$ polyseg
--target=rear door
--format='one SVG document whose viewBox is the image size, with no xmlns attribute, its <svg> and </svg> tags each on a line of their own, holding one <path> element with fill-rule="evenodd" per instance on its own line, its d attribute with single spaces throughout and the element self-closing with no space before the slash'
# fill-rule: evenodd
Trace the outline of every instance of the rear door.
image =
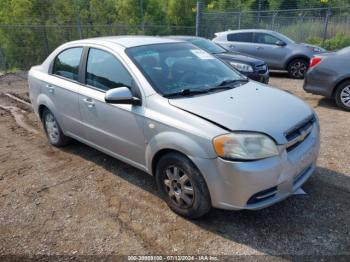
<svg viewBox="0 0 350 262">
<path fill-rule="evenodd" d="M 104 101 L 105 92 L 112 88 L 124 87 L 129 87 L 136 96 L 140 96 L 134 81 L 131 75 L 118 58 L 113 54 L 106 50 L 94 48 L 90 48 L 87 55 L 84 81 L 85 85 L 80 89 L 79 104 L 82 117 L 88 137 L 88 141 L 101 150 L 113 155 L 123 160 L 137 165 L 143 168 L 145 164 L 145 142 L 143 130 L 144 126 L 144 107 L 124 104 L 109 104 Z"/>
<path fill-rule="evenodd" d="M 84 137 L 81 122 L 81 117 L 79 109 L 78 96 L 78 92 L 80 87 L 79 74 L 81 67 L 81 62 L 83 47 L 72 47 L 67 49 L 66 49 L 59 53 L 54 60 L 49 70 L 49 76 L 45 78 L 45 82 L 43 84 L 42 92 L 47 94 L 47 95 L 53 103 L 50 107 L 60 124 L 64 132 L 69 135 L 81 136 Z"/>
<path fill-rule="evenodd" d="M 287 54 L 288 50 L 287 50 L 286 46 L 280 46 L 276 45 L 277 42 L 282 40 L 270 34 L 257 32 L 254 35 L 253 41 L 255 46 L 254 52 L 254 56 L 266 62 L 270 68 L 273 68 L 278 69 L 283 68 L 283 63 L 284 59 Z"/>
<path fill-rule="evenodd" d="M 227 35 L 228 45 L 227 47 L 232 51 L 234 51 L 249 55 L 252 55 L 254 51 L 253 37 L 253 33 L 249 32 L 243 32 L 241 33 L 232 33 Z"/>
</svg>

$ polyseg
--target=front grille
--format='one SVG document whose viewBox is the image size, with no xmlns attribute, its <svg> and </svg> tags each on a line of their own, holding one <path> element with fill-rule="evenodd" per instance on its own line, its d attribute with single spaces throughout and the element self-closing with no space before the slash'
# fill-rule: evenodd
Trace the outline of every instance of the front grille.
<svg viewBox="0 0 350 262">
<path fill-rule="evenodd" d="M 285 133 L 285 136 L 288 142 L 287 143 L 286 147 L 287 151 L 291 151 L 304 141 L 312 131 L 313 125 L 315 123 L 316 119 L 314 115 L 312 115 L 312 116 L 306 119 L 299 124 L 295 127 Z"/>
<path fill-rule="evenodd" d="M 247 203 L 248 205 L 251 204 L 255 204 L 266 200 L 271 198 L 275 196 L 278 190 L 277 191 L 277 186 L 270 188 L 259 192 L 250 197 Z"/>
<path fill-rule="evenodd" d="M 257 71 L 261 74 L 263 74 L 267 72 L 267 68 L 268 69 L 266 64 L 260 64 L 262 65 L 258 65 L 255 67 Z"/>
</svg>

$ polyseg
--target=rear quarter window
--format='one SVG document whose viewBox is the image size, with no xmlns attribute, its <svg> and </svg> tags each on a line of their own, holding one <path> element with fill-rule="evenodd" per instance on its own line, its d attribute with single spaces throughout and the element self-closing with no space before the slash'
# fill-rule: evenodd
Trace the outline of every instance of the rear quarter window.
<svg viewBox="0 0 350 262">
<path fill-rule="evenodd" d="M 63 51 L 58 55 L 56 56 L 53 67 L 52 72 L 52 74 L 59 76 L 76 81 L 78 81 L 79 69 L 83 48 L 82 47 L 79 47 L 75 48 L 70 48 Z"/>
<path fill-rule="evenodd" d="M 246 32 L 248 33 L 235 33 L 229 34 L 227 35 L 227 39 L 228 41 L 243 42 L 252 42 L 253 38 L 253 33 Z"/>
</svg>

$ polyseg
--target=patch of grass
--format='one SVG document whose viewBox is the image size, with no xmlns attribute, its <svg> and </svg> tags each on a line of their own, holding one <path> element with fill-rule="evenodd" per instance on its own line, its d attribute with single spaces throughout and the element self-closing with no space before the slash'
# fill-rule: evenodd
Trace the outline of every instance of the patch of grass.
<svg viewBox="0 0 350 262">
<path fill-rule="evenodd" d="M 326 49 L 331 51 L 336 50 L 338 50 L 348 46 L 350 46 L 350 36 L 348 36 L 341 32 L 341 33 L 336 34 L 336 36 L 326 40 L 323 43 L 323 40 L 321 38 L 317 37 L 310 37 L 306 39 L 306 42 L 311 44 L 320 46 Z"/>
<path fill-rule="evenodd" d="M 6 70 L 0 70 L 0 75 L 4 75 L 10 73 L 14 73 L 18 72 L 18 68 L 16 67 L 12 67 Z"/>
</svg>

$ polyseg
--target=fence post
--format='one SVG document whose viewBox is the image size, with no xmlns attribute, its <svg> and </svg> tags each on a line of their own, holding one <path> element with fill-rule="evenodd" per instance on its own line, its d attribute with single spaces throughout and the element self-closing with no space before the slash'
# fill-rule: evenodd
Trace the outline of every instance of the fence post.
<svg viewBox="0 0 350 262">
<path fill-rule="evenodd" d="M 331 14 L 331 10 L 329 6 L 326 13 L 324 28 L 323 39 L 323 45 L 327 37 L 328 26 L 329 22 L 329 18 Z"/>
<path fill-rule="evenodd" d="M 74 0 L 74 5 L 73 5 L 75 13 L 76 13 L 76 21 L 77 29 L 79 36 L 80 40 L 81 39 L 83 38 L 81 22 L 80 15 L 80 9 L 79 5 L 77 9 L 78 2 L 77 4 L 77 0 Z"/>
<path fill-rule="evenodd" d="M 241 19 L 242 13 L 240 10 L 239 15 L 238 20 L 239 18 L 238 23 L 238 29 L 241 29 Z"/>
<path fill-rule="evenodd" d="M 198 36 L 200 35 L 201 21 L 201 2 L 199 1 L 197 1 L 196 6 L 196 16 L 195 31 L 195 35 Z"/>
<path fill-rule="evenodd" d="M 274 12 L 272 18 L 271 30 L 274 30 L 275 23 L 275 19 L 277 15 L 277 12 Z"/>
<path fill-rule="evenodd" d="M 48 56 L 49 54 L 49 44 L 47 34 L 46 25 L 44 24 L 42 28 L 43 37 L 44 41 L 45 51 L 45 56 Z"/>
<path fill-rule="evenodd" d="M 0 61 L 3 63 L 1 63 L 3 67 L 4 72 L 6 73 L 7 71 L 6 60 L 5 55 L 3 51 L 2 47 L 0 47 L 0 56 L 1 60 Z"/>
</svg>

